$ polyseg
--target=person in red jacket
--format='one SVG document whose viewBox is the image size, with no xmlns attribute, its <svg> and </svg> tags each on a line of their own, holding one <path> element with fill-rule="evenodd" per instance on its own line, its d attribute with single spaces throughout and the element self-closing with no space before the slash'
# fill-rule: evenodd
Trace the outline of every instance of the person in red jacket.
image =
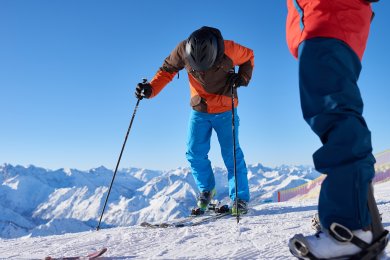
<svg viewBox="0 0 390 260">
<path fill-rule="evenodd" d="M 322 231 L 312 236 L 295 235 L 289 242 L 290 251 L 299 258 L 312 259 L 330 259 L 366 253 L 368 245 L 374 240 L 372 227 L 373 219 L 378 217 L 368 208 L 372 182 L 375 173 L 374 166 L 375 160 L 372 154 L 371 134 L 363 117 L 363 102 L 357 83 L 361 69 L 361 61 L 365 49 L 373 14 L 370 2 L 365 0 L 287 0 L 288 13 L 286 25 L 287 44 L 291 52 L 299 61 L 299 82 L 301 105 L 304 118 L 311 128 L 319 137 L 323 146 L 314 153 L 313 158 L 316 169 L 327 175 L 321 187 L 318 210 Z M 376 203 L 372 196 L 372 201 L 376 209 Z"/>
<path fill-rule="evenodd" d="M 252 50 L 229 40 L 224 40 L 219 30 L 211 27 L 203 27 L 191 33 L 188 39 L 180 42 L 167 58 L 150 83 L 138 83 L 135 94 L 139 98 L 151 98 L 156 96 L 174 77 L 180 70 L 186 69 L 189 78 L 191 98 L 190 104 L 193 110 L 190 118 L 186 157 L 190 163 L 193 176 L 200 192 L 196 208 L 194 213 L 201 214 L 207 209 L 208 205 L 215 194 L 215 181 L 210 161 L 208 155 L 212 130 L 216 132 L 221 149 L 223 159 L 228 171 L 229 195 L 233 202 L 233 214 L 247 213 L 247 203 L 250 199 L 246 166 L 243 153 L 238 142 L 238 130 L 239 120 L 236 109 L 239 100 L 234 98 L 236 157 L 237 195 L 236 199 L 235 190 L 233 147 L 232 124 L 232 101 L 231 88 L 234 87 L 234 96 L 237 97 L 237 86 L 247 86 L 251 78 L 254 65 L 254 55 Z M 235 66 L 239 67 L 238 73 L 234 73 Z M 235 212 L 236 204 L 239 212 Z"/>
</svg>

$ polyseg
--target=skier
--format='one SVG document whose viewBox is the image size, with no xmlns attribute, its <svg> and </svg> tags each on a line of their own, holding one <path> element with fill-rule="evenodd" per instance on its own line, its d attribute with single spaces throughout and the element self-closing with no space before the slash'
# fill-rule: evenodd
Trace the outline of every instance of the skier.
<svg viewBox="0 0 390 260">
<path fill-rule="evenodd" d="M 287 0 L 288 13 L 286 25 L 287 44 L 294 57 L 298 58 L 299 66 L 299 83 L 302 112 L 305 120 L 319 137 L 323 146 L 312 155 L 316 169 L 320 172 L 328 174 L 321 187 L 318 207 L 321 232 L 311 236 L 295 235 L 289 242 L 290 251 L 299 258 L 326 259 L 360 254 L 373 244 L 372 222 L 378 218 L 368 206 L 370 201 L 372 180 L 375 174 L 374 167 L 375 160 L 372 154 L 371 135 L 363 116 L 363 104 L 357 83 L 361 68 L 361 61 L 366 45 L 371 21 L 373 17 L 370 1 L 362 0 Z M 372 200 L 376 209 L 376 203 L 372 196 Z"/>
<path fill-rule="evenodd" d="M 228 171 L 229 194 L 233 204 L 233 214 L 245 214 L 247 210 L 247 203 L 250 199 L 246 166 L 243 153 L 238 142 L 238 129 L 239 120 L 236 109 L 238 102 L 236 98 L 234 105 L 235 125 L 237 184 L 238 182 L 237 194 L 238 198 L 235 198 L 235 188 L 233 150 L 232 121 L 232 102 L 231 87 L 234 86 L 235 98 L 239 86 L 247 86 L 251 78 L 254 65 L 254 55 L 252 50 L 229 40 L 224 40 L 219 29 L 204 26 L 192 33 L 187 40 L 181 41 L 164 61 L 162 66 L 149 83 L 138 83 L 135 94 L 137 98 L 151 98 L 156 96 L 173 78 L 179 71 L 185 68 L 188 74 L 191 97 L 190 104 L 192 108 L 189 124 L 186 157 L 190 164 L 194 179 L 200 192 L 197 203 L 198 208 L 192 211 L 196 214 L 203 214 L 216 193 L 214 176 L 208 156 L 212 131 L 214 129 L 217 135 L 223 159 Z M 239 66 L 238 74 L 234 72 L 234 66 Z"/>
</svg>

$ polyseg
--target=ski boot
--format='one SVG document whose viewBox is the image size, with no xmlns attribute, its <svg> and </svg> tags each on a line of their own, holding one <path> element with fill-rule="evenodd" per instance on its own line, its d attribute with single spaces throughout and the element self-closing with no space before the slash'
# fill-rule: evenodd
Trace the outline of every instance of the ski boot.
<svg viewBox="0 0 390 260">
<path fill-rule="evenodd" d="M 231 210 L 228 205 L 221 205 L 223 206 L 219 206 L 214 209 L 215 213 L 219 214 L 231 212 L 229 211 Z"/>
<path fill-rule="evenodd" d="M 341 225 L 333 222 L 328 232 L 327 230 L 317 232 L 315 235 L 307 236 L 300 234 L 295 235 L 289 242 L 289 248 L 291 253 L 295 256 L 301 259 L 335 259 L 350 258 L 369 246 L 372 241 L 372 232 L 360 230 L 353 232 Z"/>
<path fill-rule="evenodd" d="M 379 213 L 374 196 L 372 183 L 369 187 L 368 198 L 368 206 L 372 221 L 368 230 L 358 230 L 352 231 L 343 225 L 336 223 L 332 223 L 329 230 L 322 229 L 319 220 L 318 215 L 315 215 L 312 220 L 312 226 L 317 232 L 315 235 L 306 237 L 301 234 L 295 235 L 289 242 L 289 248 L 291 253 L 299 259 L 345 259 L 368 260 L 378 259 L 387 246 L 389 238 L 389 232 L 383 228 L 381 213 Z"/>
<path fill-rule="evenodd" d="M 245 214 L 248 212 L 247 202 L 238 198 L 238 199 L 235 200 L 231 209 L 233 217 L 234 216 Z M 236 204 L 237 202 L 237 206 Z"/>
<path fill-rule="evenodd" d="M 200 215 L 204 214 L 208 207 L 212 199 L 215 195 L 216 194 L 216 190 L 214 189 L 210 191 L 205 191 L 201 192 L 198 198 L 197 203 L 197 207 L 193 209 L 192 208 L 191 215 Z"/>
<path fill-rule="evenodd" d="M 191 216 L 197 216 L 202 215 L 206 212 L 205 211 L 198 207 L 194 208 L 191 210 Z"/>
<path fill-rule="evenodd" d="M 340 224 L 332 223 L 329 230 L 320 231 L 311 236 L 304 236 L 301 234 L 295 235 L 289 242 L 289 248 L 291 253 L 299 259 L 310 259 L 314 260 L 321 259 L 348 259 L 371 260 L 376 258 L 385 248 L 387 244 L 387 239 L 388 233 L 386 230 L 379 239 L 373 240 L 373 233 L 369 230 L 366 231 L 361 229 L 359 230 L 352 231 Z"/>
</svg>

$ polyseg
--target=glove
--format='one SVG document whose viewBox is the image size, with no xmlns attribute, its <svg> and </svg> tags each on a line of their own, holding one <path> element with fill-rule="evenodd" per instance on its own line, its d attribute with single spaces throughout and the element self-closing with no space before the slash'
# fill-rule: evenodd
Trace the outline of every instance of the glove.
<svg viewBox="0 0 390 260">
<path fill-rule="evenodd" d="M 228 86 L 234 86 L 232 87 L 237 88 L 241 86 L 245 85 L 245 79 L 238 73 L 232 73 L 229 77 L 227 81 Z"/>
<path fill-rule="evenodd" d="M 150 84 L 151 83 L 138 83 L 135 91 L 135 95 L 138 99 L 142 100 L 145 96 L 145 98 L 150 98 L 150 97 L 152 93 L 152 88 Z"/>
</svg>

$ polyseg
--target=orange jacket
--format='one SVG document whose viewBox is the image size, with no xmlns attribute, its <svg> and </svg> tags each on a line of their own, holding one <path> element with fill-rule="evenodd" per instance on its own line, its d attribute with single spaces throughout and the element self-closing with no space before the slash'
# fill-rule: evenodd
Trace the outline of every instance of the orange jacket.
<svg viewBox="0 0 390 260">
<path fill-rule="evenodd" d="M 364 0 L 287 0 L 288 14 L 286 24 L 286 33 L 288 46 L 293 56 L 298 57 L 298 46 L 304 40 L 316 37 L 324 37 L 335 38 L 341 40 L 350 46 L 361 60 L 365 49 L 369 32 L 370 22 L 373 14 L 370 4 Z"/>
<path fill-rule="evenodd" d="M 191 98 L 191 105 L 196 111 L 211 113 L 218 113 L 225 112 L 231 109 L 231 90 L 227 83 L 229 73 L 234 66 L 239 66 L 239 73 L 246 81 L 244 85 L 248 84 L 251 78 L 254 65 L 254 55 L 252 50 L 228 40 L 221 40 L 225 49 L 219 55 L 213 67 L 204 72 L 198 72 L 193 70 L 185 58 L 185 47 L 186 41 L 182 41 L 171 53 L 165 60 L 162 66 L 153 78 L 150 83 L 152 87 L 152 93 L 151 97 L 155 96 L 173 79 L 177 72 L 184 68 L 187 70 L 189 79 Z M 235 100 L 235 108 L 238 104 L 238 97 Z M 235 89 L 235 97 L 237 93 Z"/>
</svg>

